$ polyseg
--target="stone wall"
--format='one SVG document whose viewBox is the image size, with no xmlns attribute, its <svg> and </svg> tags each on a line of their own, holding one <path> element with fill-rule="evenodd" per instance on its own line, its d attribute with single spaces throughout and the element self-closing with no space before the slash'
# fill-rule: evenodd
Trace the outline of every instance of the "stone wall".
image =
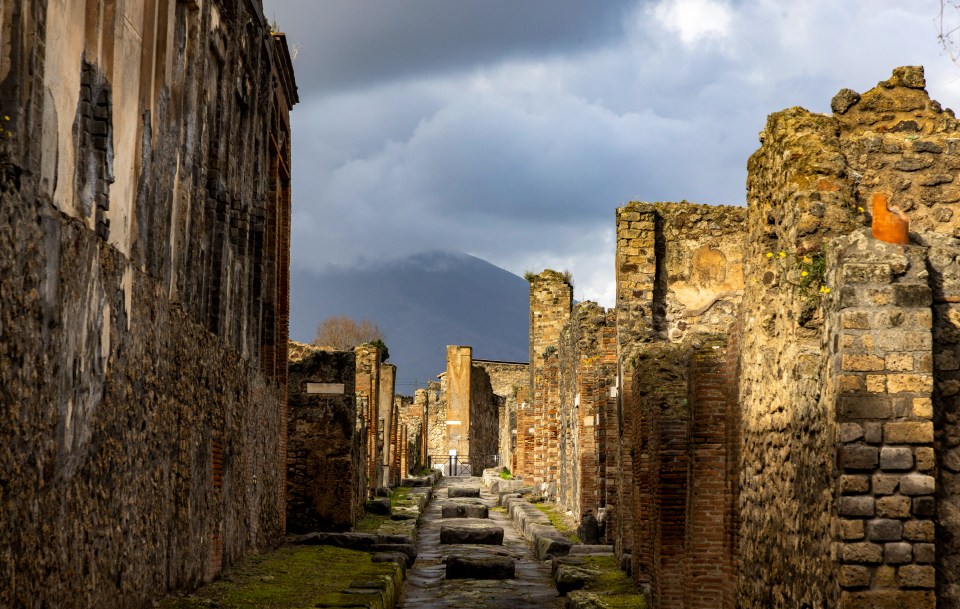
<svg viewBox="0 0 960 609">
<path fill-rule="evenodd" d="M 425 390 L 416 390 L 416 396 L 404 396 L 398 395 L 396 398 L 399 423 L 400 427 L 397 456 L 398 472 L 400 477 L 406 477 L 419 470 L 426 464 L 425 453 L 424 415 L 425 411 Z"/>
<path fill-rule="evenodd" d="M 496 466 L 499 447 L 499 424 L 500 400 L 493 391 L 490 377 L 484 367 L 471 365 L 470 388 L 470 428 L 469 426 L 471 470 L 475 475 L 481 475 L 483 469 Z"/>
<path fill-rule="evenodd" d="M 529 364 L 525 362 L 509 362 L 489 360 L 473 360 L 473 366 L 482 368 L 488 374 L 493 392 L 497 397 L 499 438 L 498 463 L 503 466 L 513 469 L 514 456 L 517 445 L 517 421 L 518 393 L 521 387 L 526 386 L 529 381 Z"/>
<path fill-rule="evenodd" d="M 145 15 L 142 2 L 74 3 L 27 1 L 6 4 L 2 10 L 0 108 L 5 134 L 0 146 L 0 401 L 8 408 L 0 428 L 0 486 L 9 500 L 0 512 L 0 606 L 143 607 L 170 589 L 194 587 L 246 553 L 275 547 L 283 534 L 287 284 L 289 229 L 289 107 L 298 100 L 283 36 L 271 35 L 257 3 L 159 3 L 157 12 Z"/>
<path fill-rule="evenodd" d="M 898 68 L 890 79 L 861 95 L 845 89 L 833 99 L 833 116 L 793 108 L 770 115 L 759 148 L 749 161 L 747 210 L 679 204 L 628 204 L 617 212 L 617 299 L 614 317 L 581 304 L 571 320 L 539 330 L 534 323 L 562 319 L 566 313 L 549 292 L 531 291 L 531 409 L 518 408 L 517 463 L 538 482 L 557 482 L 557 499 L 570 509 L 599 503 L 615 515 L 606 528 L 619 553 L 631 552 L 636 581 L 649 586 L 655 607 L 960 607 L 958 523 L 958 434 L 960 246 L 955 208 L 960 199 L 954 176 L 960 162 L 955 116 L 927 97 L 920 68 Z M 883 193 L 911 219 L 911 245 L 878 242 L 867 232 L 874 193 Z M 593 384 L 584 320 L 593 319 L 609 368 L 598 371 Z M 603 386 L 615 397 L 594 403 L 596 434 L 588 438 L 584 395 L 597 395 Z M 587 491 L 592 468 L 598 472 L 596 487 Z M 559 460 L 559 474 L 548 467 Z"/>
<path fill-rule="evenodd" d="M 447 446 L 446 403 L 441 399 L 442 383 L 438 381 L 429 381 L 425 391 L 427 418 L 427 453 L 428 460 L 434 464 L 447 462 L 448 452 Z"/>
<path fill-rule="evenodd" d="M 316 350 L 299 359 L 291 359 L 289 370 L 287 479 L 287 530 L 292 533 L 351 530 L 362 511 L 366 495 L 366 468 L 363 429 L 359 424 L 355 392 L 356 356 L 354 352 L 326 351 Z"/>
</svg>

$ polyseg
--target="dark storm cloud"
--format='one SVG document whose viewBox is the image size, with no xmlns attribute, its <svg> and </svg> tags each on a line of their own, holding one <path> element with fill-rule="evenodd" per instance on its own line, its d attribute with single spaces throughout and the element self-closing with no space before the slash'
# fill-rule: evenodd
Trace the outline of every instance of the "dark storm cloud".
<svg viewBox="0 0 960 609">
<path fill-rule="evenodd" d="M 265 11 L 287 34 L 290 41 L 301 45 L 297 66 L 298 83 L 307 91 L 320 90 L 328 92 L 435 72 L 446 72 L 517 57 L 530 57 L 553 53 L 577 52 L 606 43 L 621 35 L 624 12 L 635 3 L 631 0 L 606 0 L 602 2 L 586 2 L 582 0 L 406 0 L 266 0 Z"/>
<path fill-rule="evenodd" d="M 295 65 L 302 101 L 293 112 L 294 172 L 293 265 L 300 267 L 348 266 L 360 259 L 398 258 L 425 250 L 450 249 L 471 253 L 517 273 L 549 267 L 571 269 L 577 281 L 577 297 L 613 303 L 613 210 L 630 199 L 735 204 L 744 203 L 747 158 L 755 150 L 768 113 L 798 104 L 825 113 L 831 96 L 843 86 L 865 91 L 897 65 L 926 64 L 930 93 L 950 107 L 960 95 L 960 68 L 939 57 L 928 8 L 895 0 L 854 3 L 819 0 L 779 3 L 766 0 L 654 0 L 633 2 L 429 0 L 414 2 L 358 0 L 267 0 L 265 9 L 301 47 Z"/>
</svg>

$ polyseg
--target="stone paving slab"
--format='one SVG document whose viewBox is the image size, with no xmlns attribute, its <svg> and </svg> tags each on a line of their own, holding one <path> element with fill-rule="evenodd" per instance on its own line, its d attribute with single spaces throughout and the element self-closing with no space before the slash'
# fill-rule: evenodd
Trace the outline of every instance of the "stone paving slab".
<svg viewBox="0 0 960 609">
<path fill-rule="evenodd" d="M 465 520 L 456 524 L 445 524 L 440 527 L 440 544 L 467 544 L 502 545 L 505 530 L 501 527 L 492 526 L 483 521 L 479 523 L 472 522 L 473 519 Z"/>
<path fill-rule="evenodd" d="M 516 529 L 506 514 L 490 510 L 488 520 L 476 521 L 504 528 L 503 544 L 499 546 L 460 545 L 440 545 L 440 525 L 450 523 L 441 518 L 442 504 L 447 503 L 447 488 L 451 486 L 477 486 L 478 478 L 457 479 L 444 478 L 436 488 L 436 499 L 428 505 L 421 519 L 417 547 L 418 557 L 414 567 L 409 570 L 399 607 L 410 609 L 561 609 L 564 600 L 558 594 L 548 565 L 536 559 L 531 545 Z M 446 580 L 447 556 L 468 556 L 472 558 L 501 557 L 513 559 L 515 566 L 515 578 L 499 580 L 461 579 Z M 480 496 L 485 506 L 494 507 L 499 497 L 483 491 Z"/>
</svg>

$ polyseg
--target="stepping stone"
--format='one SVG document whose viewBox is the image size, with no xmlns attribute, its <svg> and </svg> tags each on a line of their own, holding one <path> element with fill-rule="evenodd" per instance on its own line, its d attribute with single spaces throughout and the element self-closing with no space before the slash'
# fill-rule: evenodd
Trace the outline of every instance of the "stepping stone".
<svg viewBox="0 0 960 609">
<path fill-rule="evenodd" d="M 480 491 L 479 487 L 448 487 L 448 498 L 469 497 L 480 498 Z"/>
<path fill-rule="evenodd" d="M 485 519 L 489 517 L 488 507 L 484 505 L 460 504 L 449 504 L 442 506 L 441 510 L 442 518 L 472 518 Z"/>
<path fill-rule="evenodd" d="M 450 556 L 446 562 L 446 579 L 477 579 L 492 580 L 513 579 L 515 575 L 515 561 L 508 557 L 483 557 L 479 558 L 454 556 Z"/>
<path fill-rule="evenodd" d="M 373 545 L 370 549 L 370 551 L 380 553 L 403 553 L 407 558 L 407 567 L 411 567 L 417 558 L 417 554 L 415 546 L 410 544 L 401 544 L 381 543 Z"/>
<path fill-rule="evenodd" d="M 442 525 L 440 529 L 440 544 L 468 544 L 501 545 L 503 541 L 504 531 L 502 527 L 486 526 L 454 525 Z"/>
</svg>

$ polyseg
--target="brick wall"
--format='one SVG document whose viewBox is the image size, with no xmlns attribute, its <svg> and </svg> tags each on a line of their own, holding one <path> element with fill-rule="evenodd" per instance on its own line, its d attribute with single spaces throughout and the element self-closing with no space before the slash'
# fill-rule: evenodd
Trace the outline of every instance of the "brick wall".
<svg viewBox="0 0 960 609">
<path fill-rule="evenodd" d="M 558 474 L 557 459 L 559 453 L 558 437 L 559 431 L 559 361 L 560 333 L 569 321 L 572 304 L 572 287 L 566 277 L 556 271 L 546 270 L 530 279 L 530 381 L 531 391 L 529 428 L 534 428 L 530 461 L 530 470 L 522 472 L 523 476 L 530 476 L 535 483 L 553 482 Z"/>
</svg>

